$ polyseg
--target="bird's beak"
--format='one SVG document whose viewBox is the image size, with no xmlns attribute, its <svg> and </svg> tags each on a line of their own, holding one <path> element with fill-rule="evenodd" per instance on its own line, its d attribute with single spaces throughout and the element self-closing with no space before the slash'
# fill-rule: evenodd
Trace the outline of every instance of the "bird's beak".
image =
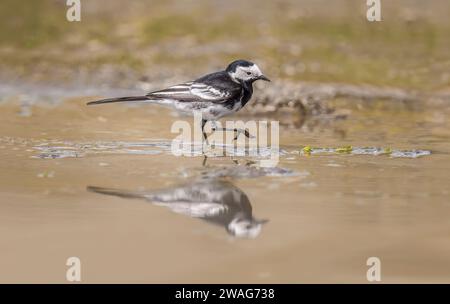
<svg viewBox="0 0 450 304">
<path fill-rule="evenodd" d="M 260 75 L 258 78 L 258 79 L 270 82 L 270 79 L 263 75 Z"/>
</svg>

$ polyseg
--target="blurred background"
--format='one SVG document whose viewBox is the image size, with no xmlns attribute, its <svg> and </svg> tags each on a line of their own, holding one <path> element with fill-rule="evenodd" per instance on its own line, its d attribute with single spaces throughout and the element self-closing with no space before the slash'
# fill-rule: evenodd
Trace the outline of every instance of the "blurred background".
<svg viewBox="0 0 450 304">
<path fill-rule="evenodd" d="M 448 16 L 450 4 L 447 0 L 422 1 L 418 0 L 382 1 L 382 22 L 368 22 L 366 18 L 366 0 L 319 0 L 245 1 L 193 0 L 143 1 L 95 0 L 81 1 L 81 22 L 67 22 L 66 16 L 67 7 L 64 0 L 13 1 L 2 0 L 0 4 L 0 36 L 1 78 L 8 81 L 37 81 L 63 83 L 106 83 L 117 86 L 133 86 L 138 80 L 155 81 L 176 77 L 188 79 L 213 70 L 224 68 L 227 63 L 237 58 L 244 58 L 255 61 L 275 80 L 335 82 L 389 86 L 425 91 L 448 91 L 450 75 L 450 20 Z"/>
</svg>

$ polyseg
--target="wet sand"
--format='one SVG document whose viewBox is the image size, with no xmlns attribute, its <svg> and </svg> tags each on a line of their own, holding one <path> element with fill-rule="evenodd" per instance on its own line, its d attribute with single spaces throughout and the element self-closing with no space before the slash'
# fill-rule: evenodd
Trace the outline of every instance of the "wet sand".
<svg viewBox="0 0 450 304">
<path fill-rule="evenodd" d="M 380 257 L 382 265 L 382 282 L 450 282 L 450 223 L 448 216 L 450 209 L 450 126 L 447 108 L 390 107 L 385 101 L 361 109 L 352 106 L 347 119 L 326 122 L 310 118 L 302 125 L 281 127 L 280 145 L 285 152 L 280 158 L 278 175 L 263 171 L 255 165 L 246 166 L 247 157 L 239 157 L 239 166 L 227 158 L 210 160 L 203 166 L 203 157 L 175 157 L 155 142 L 167 143 L 174 137 L 169 128 L 176 117 L 169 111 L 160 107 L 115 105 L 93 108 L 84 106 L 86 99 L 74 98 L 56 105 L 33 105 L 25 109 L 13 100 L 0 102 L 0 239 L 2 251 L 0 258 L 0 282 L 65 282 L 66 258 L 78 256 L 82 263 L 82 282 L 209 283 L 249 283 L 366 282 L 366 260 L 372 256 Z M 152 198 L 126 197 L 89 191 L 88 186 L 118 189 L 134 195 L 166 189 L 169 193 L 180 191 L 186 196 L 212 192 L 217 194 L 216 206 L 222 215 L 203 219 Z M 302 153 L 304 147 L 372 147 L 402 151 L 427 150 L 432 154 L 419 157 L 394 157 L 390 154 L 356 155 L 349 153 Z M 251 238 L 233 236 L 225 227 L 235 217 L 262 221 Z M 187 184 L 199 190 L 192 195 L 181 188 Z M 240 205 L 230 198 L 229 193 L 240 197 Z M 42 151 L 54 153 L 53 157 L 43 157 Z M 214 180 L 220 182 L 214 187 L 207 185 Z"/>
</svg>

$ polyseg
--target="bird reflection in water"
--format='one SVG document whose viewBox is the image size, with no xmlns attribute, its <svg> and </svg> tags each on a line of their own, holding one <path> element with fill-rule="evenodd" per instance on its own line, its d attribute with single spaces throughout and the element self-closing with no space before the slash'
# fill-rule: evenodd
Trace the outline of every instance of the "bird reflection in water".
<svg viewBox="0 0 450 304">
<path fill-rule="evenodd" d="M 231 183 L 223 180 L 214 180 L 209 179 L 197 181 L 192 183 L 154 191 L 143 192 L 88 186 L 87 190 L 97 193 L 125 198 L 141 199 L 150 202 L 155 205 L 167 207 L 174 212 L 195 218 L 199 218 L 209 223 L 223 226 L 229 234 L 237 237 L 248 238 L 255 238 L 260 234 L 262 227 L 268 220 L 258 220 L 253 217 L 251 204 L 246 194 L 240 189 Z"/>
</svg>

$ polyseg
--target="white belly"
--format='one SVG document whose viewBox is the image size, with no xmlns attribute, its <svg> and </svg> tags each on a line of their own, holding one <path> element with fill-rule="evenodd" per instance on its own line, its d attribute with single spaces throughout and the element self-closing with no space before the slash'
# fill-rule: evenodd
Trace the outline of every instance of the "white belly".
<svg viewBox="0 0 450 304">
<path fill-rule="evenodd" d="M 202 114 L 202 118 L 208 120 L 215 120 L 227 115 L 233 114 L 242 108 L 241 103 L 236 103 L 232 109 L 230 109 L 221 104 L 217 104 L 204 102 L 198 103 L 193 103 L 177 102 L 174 107 L 179 111 L 189 115 L 193 115 L 194 111 L 200 111 Z"/>
</svg>

